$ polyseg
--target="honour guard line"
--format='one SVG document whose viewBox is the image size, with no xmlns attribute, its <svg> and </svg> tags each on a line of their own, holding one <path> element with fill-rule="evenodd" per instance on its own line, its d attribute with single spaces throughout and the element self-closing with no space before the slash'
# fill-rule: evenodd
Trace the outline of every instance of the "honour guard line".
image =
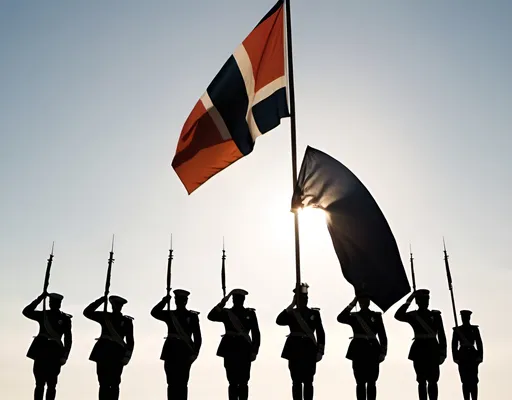
<svg viewBox="0 0 512 400">
<path fill-rule="evenodd" d="M 290 328 L 281 356 L 288 361 L 293 399 L 311 400 L 314 396 L 313 382 L 317 363 L 322 360 L 325 350 L 325 335 L 319 309 L 308 308 L 308 286 L 301 281 L 299 228 L 299 211 L 305 207 L 318 207 L 326 212 L 328 229 L 345 279 L 353 286 L 356 297 L 338 317 L 338 321 L 351 326 L 354 333 L 346 357 L 352 361 L 358 399 L 374 400 L 377 395 L 376 383 L 380 367 L 388 352 L 386 331 L 380 314 L 369 310 L 370 301 L 385 312 L 411 291 L 394 236 L 381 210 L 368 190 L 348 168 L 328 154 L 308 146 L 300 171 L 297 175 L 296 119 L 291 24 L 291 0 L 279 0 L 243 41 L 224 65 L 194 107 L 183 127 L 172 163 L 173 168 L 189 194 L 222 170 L 253 151 L 256 138 L 279 126 L 283 118 L 290 118 L 292 177 L 293 194 L 290 208 L 294 215 L 295 253 L 295 285 L 293 302 L 277 316 L 276 324 Z M 255 311 L 244 306 L 247 291 L 237 288 L 225 294 L 225 255 L 223 251 L 222 285 L 224 298 L 208 313 L 208 320 L 223 323 L 226 330 L 216 354 L 223 358 L 228 382 L 228 399 L 248 399 L 251 366 L 258 354 L 261 338 Z M 109 296 L 113 257 L 112 243 L 104 295 L 85 308 L 84 316 L 99 323 L 102 329 L 89 359 L 97 364 L 100 400 L 118 399 L 122 372 L 130 360 L 134 348 L 133 319 L 120 313 L 127 300 L 117 296 Z M 189 292 L 175 289 L 176 310 L 170 310 L 172 245 L 167 276 L 167 294 L 152 310 L 152 316 L 167 323 L 168 333 L 161 356 L 167 377 L 168 398 L 186 399 L 191 364 L 198 358 L 201 342 L 198 313 L 186 309 Z M 39 322 L 40 331 L 26 355 L 34 360 L 35 400 L 41 399 L 46 385 L 46 399 L 55 399 L 57 377 L 71 350 L 71 316 L 60 312 L 61 295 L 47 293 L 47 278 L 43 293 L 24 310 L 24 315 Z M 428 309 L 430 292 L 425 289 L 416 290 L 413 271 L 413 292 L 396 313 L 396 319 L 410 324 L 416 334 L 409 356 L 413 363 L 417 376 L 419 400 L 437 399 L 440 368 L 446 357 L 446 341 L 441 312 Z M 452 344 L 453 359 L 458 363 L 465 399 L 477 400 L 478 367 L 483 358 L 482 341 L 477 327 L 470 324 L 469 313 L 464 310 L 462 327 L 458 325 L 446 251 L 445 262 L 455 322 Z M 407 311 L 414 297 L 418 306 L 416 311 Z M 46 311 L 44 299 L 50 296 L 50 310 Z M 43 314 L 34 310 L 42 300 Z M 362 311 L 351 312 L 357 301 Z M 231 297 L 233 308 L 224 308 Z M 53 252 L 48 262 L 47 277 L 51 264 Z M 108 301 L 112 306 L 112 312 L 107 311 Z M 103 311 L 95 310 L 103 304 Z"/>
</svg>

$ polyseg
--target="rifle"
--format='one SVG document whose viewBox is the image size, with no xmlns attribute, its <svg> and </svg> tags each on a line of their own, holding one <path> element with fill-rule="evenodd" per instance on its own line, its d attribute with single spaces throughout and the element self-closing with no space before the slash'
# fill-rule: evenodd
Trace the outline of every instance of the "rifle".
<svg viewBox="0 0 512 400">
<path fill-rule="evenodd" d="M 444 237 L 443 236 L 444 257 L 444 261 L 446 270 L 448 285 L 448 287 L 450 291 L 452 304 L 452 308 L 456 327 L 458 326 L 458 322 L 455 304 L 453 288 L 451 275 L 446 248 Z"/>
<path fill-rule="evenodd" d="M 414 269 L 413 257 L 411 245 L 410 246 L 410 262 L 412 281 L 413 287 L 413 291 L 416 291 L 415 272 Z"/>
<path fill-rule="evenodd" d="M 52 248 L 51 253 L 48 260 L 47 259 L 47 264 L 44 281 L 43 288 L 43 293 L 47 293 L 47 290 L 49 285 L 50 273 L 54 255 L 53 253 L 54 251 L 54 241 L 52 244 Z M 46 297 L 44 297 L 43 300 L 43 312 L 47 311 L 46 310 Z"/>
<path fill-rule="evenodd" d="M 172 235 L 171 236 L 170 248 L 169 252 L 167 268 L 167 283 L 166 290 L 167 296 L 170 296 L 171 286 L 171 272 L 173 256 Z M 170 308 L 170 300 L 168 300 L 167 305 L 167 309 L 169 312 Z"/>
<path fill-rule="evenodd" d="M 112 240 L 112 244 L 109 258 L 108 262 L 108 266 L 106 279 L 105 290 L 104 296 L 105 296 L 104 310 L 105 314 L 107 312 L 108 302 L 108 297 L 110 286 L 111 279 L 112 265 L 114 261 L 113 254 L 114 254 L 113 250 L 114 246 L 114 236 L 113 234 Z"/>
<path fill-rule="evenodd" d="M 226 297 L 226 285 L 225 266 L 225 259 L 226 259 L 224 243 L 224 238 L 223 236 L 223 241 L 222 258 L 221 277 L 221 283 L 223 292 L 223 296 Z"/>
</svg>

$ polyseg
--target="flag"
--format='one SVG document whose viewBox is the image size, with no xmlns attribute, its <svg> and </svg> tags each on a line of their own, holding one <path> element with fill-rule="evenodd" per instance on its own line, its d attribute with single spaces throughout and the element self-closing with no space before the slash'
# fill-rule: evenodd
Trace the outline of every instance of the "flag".
<svg viewBox="0 0 512 400">
<path fill-rule="evenodd" d="M 172 166 L 189 194 L 216 174 L 236 161 L 252 152 L 257 137 L 268 132 L 280 124 L 281 118 L 290 117 L 287 95 L 287 82 L 285 50 L 286 37 L 284 0 L 279 0 L 232 54 L 208 87 L 206 91 L 196 104 L 185 123 L 179 138 Z"/>
<path fill-rule="evenodd" d="M 367 189 L 351 171 L 338 161 L 325 153 L 308 146 L 306 151 L 292 199 L 292 211 L 308 206 L 317 207 L 325 211 L 328 229 L 345 278 L 354 288 L 356 293 L 364 291 L 375 304 L 385 311 L 411 291 L 394 236 L 381 210 Z"/>
</svg>

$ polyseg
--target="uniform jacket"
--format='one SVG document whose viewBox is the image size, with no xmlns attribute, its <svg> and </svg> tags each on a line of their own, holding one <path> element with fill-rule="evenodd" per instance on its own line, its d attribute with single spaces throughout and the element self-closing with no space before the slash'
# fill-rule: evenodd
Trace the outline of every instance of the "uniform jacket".
<svg viewBox="0 0 512 400">
<path fill-rule="evenodd" d="M 349 346 L 346 357 L 351 360 L 359 360 L 378 361 L 380 354 L 387 355 L 387 338 L 382 318 L 381 312 L 375 312 L 370 310 L 357 312 L 351 312 L 348 308 L 341 312 L 337 318 L 338 322 L 351 326 L 354 335 Z"/>
<path fill-rule="evenodd" d="M 252 354 L 258 354 L 259 350 L 261 337 L 255 310 L 251 308 L 222 308 L 215 306 L 208 315 L 208 320 L 216 322 L 223 322 L 225 329 L 225 333 L 222 338 L 217 351 L 217 356 L 226 358 L 233 357 L 244 359 L 250 359 Z"/>
<path fill-rule="evenodd" d="M 34 310 L 41 300 L 35 300 L 26 307 L 23 311 L 24 316 L 39 323 L 39 333 L 34 339 L 27 353 L 27 357 L 36 360 L 44 359 L 45 360 L 58 360 L 62 358 L 68 359 L 72 344 L 71 321 L 72 316 L 63 312 L 50 310 L 40 311 Z M 63 336 L 64 342 L 61 341 Z"/>
<path fill-rule="evenodd" d="M 300 310 L 296 308 L 289 310 L 283 310 L 276 319 L 276 323 L 281 326 L 289 326 L 290 332 L 287 338 L 282 352 L 281 357 L 290 360 L 301 360 L 315 362 L 317 353 L 324 353 L 325 339 L 325 332 L 322 323 L 320 313 L 318 308 L 306 308 Z"/>
<path fill-rule="evenodd" d="M 454 361 L 458 363 L 473 362 L 473 363 L 483 359 L 483 345 L 478 326 L 474 325 L 461 325 L 461 326 L 453 328 L 452 345 L 452 354 Z"/>
<path fill-rule="evenodd" d="M 187 360 L 193 355 L 198 355 L 202 343 L 202 339 L 199 322 L 198 312 L 190 310 L 164 310 L 167 301 L 163 300 L 152 309 L 151 314 L 153 317 L 166 323 L 168 328 L 168 335 L 163 347 L 160 360 L 182 359 Z"/>
<path fill-rule="evenodd" d="M 89 358 L 92 361 L 98 362 L 111 361 L 119 362 L 125 358 L 130 359 L 134 348 L 133 326 L 132 317 L 119 313 L 115 313 L 100 311 L 95 311 L 99 306 L 103 304 L 103 300 L 97 300 L 89 305 L 83 312 L 85 317 L 97 322 L 101 325 L 101 334 L 93 348 Z"/>
<path fill-rule="evenodd" d="M 395 318 L 400 321 L 409 323 L 414 331 L 415 337 L 409 353 L 409 360 L 439 360 L 442 354 L 446 358 L 447 347 L 446 338 L 442 319 L 441 312 L 437 310 L 417 310 L 406 312 L 408 304 L 404 304 L 396 311 Z"/>
</svg>

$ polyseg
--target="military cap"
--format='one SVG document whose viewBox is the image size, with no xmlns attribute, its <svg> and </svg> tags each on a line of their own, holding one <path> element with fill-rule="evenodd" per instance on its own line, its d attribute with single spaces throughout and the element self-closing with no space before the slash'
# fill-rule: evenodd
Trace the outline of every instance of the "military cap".
<svg viewBox="0 0 512 400">
<path fill-rule="evenodd" d="M 113 295 L 109 297 L 109 301 L 112 303 L 117 303 L 123 305 L 127 303 L 128 301 L 125 299 L 121 297 L 116 295 Z"/>
<path fill-rule="evenodd" d="M 248 293 L 247 291 L 243 289 L 237 288 L 238 289 L 234 289 L 232 292 L 233 295 L 241 295 L 245 296 L 249 294 Z"/>
<path fill-rule="evenodd" d="M 186 290 L 181 289 L 177 289 L 172 292 L 174 293 L 176 297 L 188 297 L 190 294 L 190 292 Z"/>
<path fill-rule="evenodd" d="M 300 292 L 300 294 L 308 294 L 308 290 L 309 286 L 307 283 L 302 283 L 299 288 Z M 297 293 L 297 288 L 294 288 L 293 292 L 296 293 Z"/>
<path fill-rule="evenodd" d="M 62 301 L 63 297 L 61 294 L 55 293 L 51 293 L 47 296 L 51 299 L 55 300 Z"/>
<path fill-rule="evenodd" d="M 472 313 L 472 311 L 468 310 L 461 310 L 460 313 L 461 316 L 468 315 L 466 316 L 470 316 Z"/>
<path fill-rule="evenodd" d="M 417 291 L 416 289 L 415 295 L 419 297 L 426 297 L 430 295 L 430 291 L 427 289 L 418 289 Z"/>
</svg>

